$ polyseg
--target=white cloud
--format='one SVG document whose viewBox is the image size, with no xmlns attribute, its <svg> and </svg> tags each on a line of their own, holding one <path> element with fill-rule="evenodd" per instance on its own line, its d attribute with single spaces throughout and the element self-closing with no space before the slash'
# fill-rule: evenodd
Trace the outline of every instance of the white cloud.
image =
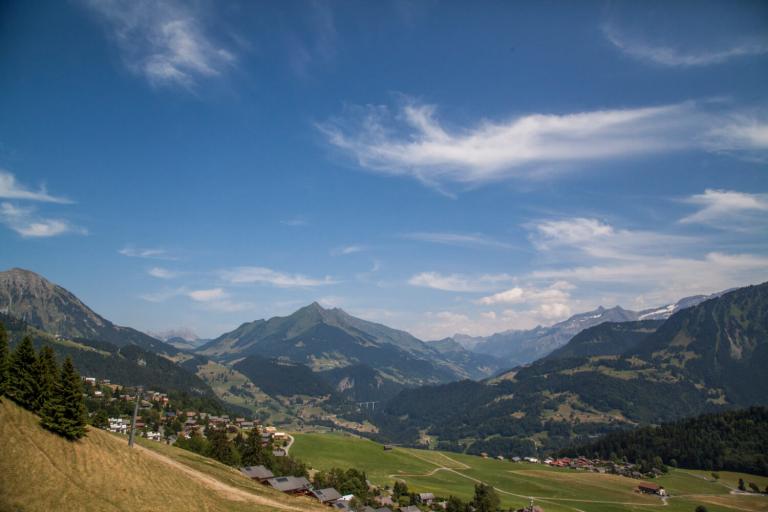
<svg viewBox="0 0 768 512">
<path fill-rule="evenodd" d="M 768 212 L 768 194 L 755 194 L 733 191 L 713 189 L 708 189 L 702 194 L 696 194 L 686 199 L 687 202 L 701 207 L 698 211 L 681 219 L 680 223 L 700 223 L 732 226 L 733 220 L 758 220 L 751 217 L 753 215 L 762 215 L 765 222 Z"/>
<path fill-rule="evenodd" d="M 66 204 L 72 204 L 71 200 L 61 197 L 53 196 L 48 193 L 45 187 L 41 186 L 37 191 L 31 190 L 18 183 L 14 175 L 6 170 L 0 169 L 0 198 L 7 199 L 26 200 L 53 203 Z"/>
<path fill-rule="evenodd" d="M 526 287 L 521 287 L 517 286 L 507 290 L 479 299 L 477 303 L 488 306 L 499 304 L 516 304 L 537 302 L 548 302 L 567 301 L 570 296 L 569 292 L 573 287 L 571 284 L 563 281 L 559 281 L 546 288 Z"/>
<path fill-rule="evenodd" d="M 180 85 L 187 88 L 193 87 L 200 78 L 218 76 L 236 60 L 233 54 L 216 43 L 209 35 L 203 26 L 209 13 L 196 12 L 191 5 L 172 1 L 160 3 L 144 0 L 124 1 L 110 0 L 86 0 L 86 4 L 106 21 L 129 69 L 135 73 L 142 75 L 153 85 Z"/>
<path fill-rule="evenodd" d="M 194 290 L 187 293 L 188 296 L 193 300 L 200 302 L 209 302 L 226 298 L 229 296 L 222 288 L 214 288 L 212 289 L 206 289 Z"/>
<path fill-rule="evenodd" d="M 148 275 L 161 279 L 171 279 L 178 276 L 178 273 L 161 267 L 154 267 L 148 270 Z"/>
<path fill-rule="evenodd" d="M 603 32 L 608 41 L 624 53 L 634 58 L 669 67 L 700 67 L 723 63 L 735 58 L 768 54 L 768 42 L 756 40 L 743 42 L 724 48 L 703 50 L 696 52 L 688 52 L 670 46 L 656 45 L 635 39 L 630 39 L 611 25 L 603 25 Z"/>
<path fill-rule="evenodd" d="M 176 260 L 177 258 L 169 254 L 167 250 L 160 248 L 138 248 L 129 245 L 119 250 L 118 253 L 124 256 L 151 259 L 172 260 Z"/>
<path fill-rule="evenodd" d="M 409 279 L 408 283 L 413 286 L 425 287 L 444 291 L 463 292 L 483 292 L 497 289 L 506 282 L 512 281 L 513 277 L 506 274 L 487 274 L 474 276 L 459 274 L 443 274 L 436 272 L 423 272 L 413 276 Z"/>
<path fill-rule="evenodd" d="M 235 284 L 269 284 L 280 288 L 303 287 L 311 287 L 335 284 L 338 282 L 329 276 L 322 278 L 313 278 L 299 274 L 289 274 L 262 267 L 244 266 L 220 271 L 221 277 L 226 281 Z"/>
<path fill-rule="evenodd" d="M 573 171 L 601 161 L 614 161 L 684 150 L 718 151 L 720 146 L 741 150 L 727 139 L 742 128 L 759 150 L 768 149 L 763 142 L 763 121 L 754 119 L 746 126 L 743 117 L 730 112 L 717 112 L 712 109 L 723 108 L 714 104 L 689 102 L 652 107 L 586 111 L 567 114 L 529 114 L 502 121 L 479 120 L 474 126 L 453 128 L 437 118 L 435 107 L 410 101 L 393 115 L 386 106 L 352 107 L 348 116 L 317 125 L 330 144 L 352 157 L 363 168 L 391 175 L 410 176 L 442 191 L 445 183 L 476 184 L 511 178 L 530 178 L 545 172 Z M 721 128 L 726 120 L 734 126 L 724 133 Z"/>
<path fill-rule="evenodd" d="M 533 231 L 531 239 L 535 247 L 541 251 L 552 252 L 556 249 L 560 258 L 568 251 L 575 251 L 595 258 L 635 260 L 663 248 L 672 246 L 678 248 L 693 243 L 693 239 L 683 236 L 669 235 L 648 231 L 617 229 L 599 219 L 577 217 L 555 220 L 544 220 L 530 226 Z"/>
<path fill-rule="evenodd" d="M 86 235 L 88 231 L 83 228 L 73 225 L 68 221 L 63 219 L 47 218 L 38 216 L 33 208 L 26 208 L 20 207 L 8 202 L 4 202 L 0 204 L 0 222 L 15 231 L 23 237 L 28 238 L 43 238 L 56 236 L 66 234 L 77 234 Z"/>
<path fill-rule="evenodd" d="M 414 232 L 402 235 L 403 238 L 420 241 L 445 245 L 465 246 L 474 247 L 488 247 L 511 248 L 512 245 L 494 239 L 481 234 L 448 233 L 446 232 Z"/>
<path fill-rule="evenodd" d="M 336 248 L 331 251 L 331 255 L 348 255 L 361 252 L 365 250 L 365 247 L 358 245 L 350 245 Z"/>
</svg>

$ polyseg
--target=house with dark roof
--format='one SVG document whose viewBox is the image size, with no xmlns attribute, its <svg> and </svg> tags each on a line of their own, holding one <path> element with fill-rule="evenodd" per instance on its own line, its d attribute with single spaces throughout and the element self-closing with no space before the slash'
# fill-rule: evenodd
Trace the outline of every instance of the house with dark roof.
<svg viewBox="0 0 768 512">
<path fill-rule="evenodd" d="M 274 477 L 273 473 L 263 465 L 259 465 L 257 466 L 248 466 L 241 468 L 241 472 L 248 477 L 254 480 L 256 480 L 262 483 Z"/>
<path fill-rule="evenodd" d="M 325 488 L 323 489 L 315 490 L 311 491 L 311 494 L 322 503 L 329 503 L 341 499 L 342 495 L 334 488 Z"/>
<path fill-rule="evenodd" d="M 271 478 L 266 481 L 273 488 L 282 492 L 294 494 L 302 494 L 308 492 L 311 488 L 310 482 L 304 477 L 285 476 L 281 477 Z"/>
<path fill-rule="evenodd" d="M 434 494 L 432 493 L 419 493 L 417 496 L 418 502 L 427 505 L 431 505 L 435 498 Z"/>
</svg>

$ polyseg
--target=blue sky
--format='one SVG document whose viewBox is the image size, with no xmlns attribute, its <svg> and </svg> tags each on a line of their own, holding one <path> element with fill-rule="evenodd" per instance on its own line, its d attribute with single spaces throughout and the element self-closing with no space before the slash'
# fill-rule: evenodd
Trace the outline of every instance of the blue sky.
<svg viewBox="0 0 768 512">
<path fill-rule="evenodd" d="M 682 297 L 768 280 L 768 6 L 763 2 L 487 2 L 169 2 L 84 0 L 64 2 L 3 2 L 0 11 L 0 268 L 29 268 L 70 289 L 94 309 L 115 322 L 153 331 L 188 327 L 202 336 L 215 336 L 248 320 L 288 313 L 314 299 L 431 339 L 459 332 L 478 334 L 551 323 L 596 306 L 653 307 Z"/>
</svg>

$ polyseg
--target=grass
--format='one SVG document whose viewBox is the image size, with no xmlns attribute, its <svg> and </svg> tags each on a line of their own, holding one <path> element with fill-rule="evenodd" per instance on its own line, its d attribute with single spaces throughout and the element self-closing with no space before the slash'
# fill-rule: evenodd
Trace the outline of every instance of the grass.
<svg viewBox="0 0 768 512">
<path fill-rule="evenodd" d="M 126 438 L 92 428 L 86 437 L 76 442 L 69 442 L 40 428 L 38 417 L 3 398 L 0 402 L 0 511 L 86 511 L 115 511 L 196 510 L 210 512 L 233 512 L 287 510 L 327 510 L 305 498 L 291 498 L 249 480 L 233 469 L 206 458 L 172 447 L 150 442 L 142 443 L 143 448 L 128 449 Z"/>
<path fill-rule="evenodd" d="M 672 494 L 666 506 L 659 498 L 636 493 L 637 480 L 618 476 L 547 467 L 539 464 L 514 463 L 461 454 L 401 448 L 385 451 L 382 445 L 346 434 L 330 433 L 296 433 L 291 453 L 317 469 L 327 469 L 331 467 L 354 467 L 365 471 L 372 482 L 379 485 L 392 485 L 396 479 L 404 480 L 412 491 L 429 491 L 441 496 L 455 495 L 466 500 L 471 499 L 477 481 L 493 485 L 497 490 L 505 507 L 522 507 L 531 495 L 548 512 L 615 512 L 629 510 L 640 511 L 691 512 L 702 503 L 710 512 L 722 512 L 738 510 L 768 511 L 768 496 L 730 495 L 739 478 L 757 483 L 763 489 L 768 478 L 721 471 L 719 482 L 714 482 L 709 472 L 674 470 L 654 481 Z"/>
</svg>

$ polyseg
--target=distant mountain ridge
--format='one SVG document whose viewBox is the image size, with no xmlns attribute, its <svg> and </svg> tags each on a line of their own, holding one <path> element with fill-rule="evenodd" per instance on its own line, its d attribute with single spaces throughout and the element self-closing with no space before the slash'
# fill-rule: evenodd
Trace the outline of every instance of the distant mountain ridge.
<svg viewBox="0 0 768 512">
<path fill-rule="evenodd" d="M 611 308 L 599 307 L 591 311 L 574 315 L 567 319 L 548 327 L 540 326 L 527 330 L 510 330 L 497 333 L 484 337 L 475 337 L 459 334 L 450 338 L 472 352 L 486 354 L 507 361 L 510 366 L 524 365 L 543 357 L 561 347 L 582 331 L 605 322 L 626 322 L 642 320 L 664 320 L 680 310 L 694 306 L 704 301 L 722 295 L 725 291 L 710 295 L 701 295 L 686 297 L 674 303 L 659 307 L 638 311 L 628 310 L 618 306 Z"/>
<path fill-rule="evenodd" d="M 377 371 L 383 378 L 399 384 L 414 385 L 443 382 L 467 378 L 482 378 L 491 375 L 502 367 L 493 357 L 473 354 L 459 347 L 458 351 L 444 353 L 404 331 L 354 317 L 338 308 L 326 309 L 315 302 L 285 317 L 275 317 L 243 324 L 233 331 L 224 334 L 199 348 L 197 353 L 223 361 L 230 361 L 251 355 L 267 358 L 281 358 L 304 364 L 319 372 L 364 364 Z"/>
<path fill-rule="evenodd" d="M 380 408 L 372 420 L 380 429 L 380 438 L 389 442 L 415 443 L 426 434 L 439 439 L 438 447 L 475 453 L 524 454 L 561 448 L 612 430 L 638 425 L 656 424 L 698 414 L 739 407 L 767 404 L 768 368 L 768 282 L 731 291 L 688 308 L 680 309 L 665 321 L 645 320 L 597 325 L 583 331 L 562 348 L 528 366 L 519 367 L 482 382 L 462 382 L 404 390 Z"/>
<path fill-rule="evenodd" d="M 31 325 L 52 334 L 72 338 L 83 338 L 108 342 L 119 347 L 131 344 L 159 353 L 174 354 L 178 353 L 178 349 L 155 338 L 129 327 L 118 326 L 94 312 L 72 293 L 29 270 L 16 268 L 0 273 L 0 312 L 22 320 Z"/>
</svg>

